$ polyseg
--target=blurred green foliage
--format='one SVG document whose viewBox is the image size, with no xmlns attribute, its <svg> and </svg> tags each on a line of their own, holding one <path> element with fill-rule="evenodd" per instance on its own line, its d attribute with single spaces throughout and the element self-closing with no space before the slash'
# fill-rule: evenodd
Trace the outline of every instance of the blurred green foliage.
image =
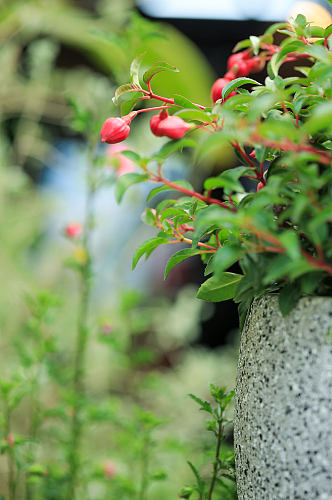
<svg viewBox="0 0 332 500">
<path fill-rule="evenodd" d="M 147 64 L 166 58 L 183 70 L 170 78 L 166 75 L 157 76 L 160 89 L 173 86 L 193 99 L 204 100 L 209 93 L 213 73 L 197 48 L 173 28 L 144 21 L 132 8 L 131 2 L 99 1 L 95 13 L 84 10 L 72 2 L 61 0 L 1 0 L 0 5 L 0 232 L 1 236 L 0 255 L 1 278 L 0 313 L 1 346 L 0 363 L 0 494 L 9 499 L 44 500 L 62 500 L 67 495 L 69 430 L 77 397 L 72 390 L 75 331 L 77 327 L 78 289 L 73 270 L 63 265 L 71 251 L 68 243 L 48 239 L 46 217 L 55 207 L 54 201 L 42 196 L 34 181 L 38 169 L 48 163 L 51 155 L 58 154 L 54 139 L 64 136 L 86 139 L 86 124 L 95 144 L 98 139 L 96 133 L 102 120 L 116 112 L 111 100 L 116 85 L 127 76 L 128 63 L 137 54 L 145 52 Z M 185 459 L 190 459 L 207 471 L 214 440 L 200 436 L 204 421 L 186 394 L 194 393 L 209 399 L 208 387 L 211 380 L 232 387 L 234 383 L 234 351 L 210 352 L 193 345 L 198 335 L 202 304 L 192 300 L 192 290 L 184 289 L 173 299 L 145 297 L 137 291 L 118 291 L 118 303 L 110 304 L 106 298 L 94 297 L 92 303 L 91 325 L 86 364 L 86 390 L 83 403 L 83 419 L 86 432 L 82 441 L 80 479 L 77 495 L 79 499 L 100 500 L 112 497 L 122 500 L 137 498 L 167 500 L 175 496 L 183 484 L 191 481 L 191 473 Z"/>
</svg>

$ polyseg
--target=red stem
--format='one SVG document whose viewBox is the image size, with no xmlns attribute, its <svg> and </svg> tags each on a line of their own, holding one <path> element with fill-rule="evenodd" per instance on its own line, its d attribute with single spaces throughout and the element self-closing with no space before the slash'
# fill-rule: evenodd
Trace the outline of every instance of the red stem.
<svg viewBox="0 0 332 500">
<path fill-rule="evenodd" d="M 161 106 L 149 108 L 145 108 L 138 110 L 136 110 L 137 115 L 138 114 L 143 112 L 147 112 L 156 110 L 169 109 L 172 107 L 170 106 L 164 105 L 166 106 Z"/>
<path fill-rule="evenodd" d="M 320 159 L 321 163 L 328 164 L 332 161 L 332 155 L 326 152 L 318 150 L 315 148 L 306 144 L 297 144 L 285 138 L 283 142 L 279 142 L 271 140 L 264 138 L 257 133 L 253 133 L 250 139 L 253 142 L 258 142 L 266 147 L 279 149 L 284 151 L 305 152 L 309 152 L 317 155 Z"/>
<path fill-rule="evenodd" d="M 239 153 L 250 166 L 251 167 L 254 169 L 256 175 L 256 179 L 259 180 L 260 180 L 260 174 L 258 170 L 255 165 L 250 158 L 242 149 L 238 143 L 234 141 L 231 142 L 232 145 Z"/>
<path fill-rule="evenodd" d="M 220 206 L 226 209 L 235 211 L 232 209 L 225 203 L 224 203 L 217 199 L 213 198 L 209 198 L 195 191 L 190 190 L 184 187 L 177 185 L 173 182 L 169 181 L 161 176 L 157 177 L 157 176 L 154 178 L 150 178 L 151 181 L 156 182 L 160 182 L 176 190 L 188 195 L 189 196 L 195 197 L 209 204 L 215 204 Z"/>
</svg>

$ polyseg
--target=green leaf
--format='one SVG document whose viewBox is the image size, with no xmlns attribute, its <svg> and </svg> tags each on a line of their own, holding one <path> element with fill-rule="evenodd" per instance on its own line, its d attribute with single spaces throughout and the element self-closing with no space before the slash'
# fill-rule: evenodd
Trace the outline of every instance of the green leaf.
<svg viewBox="0 0 332 500">
<path fill-rule="evenodd" d="M 329 130 L 332 130 L 332 101 L 327 101 L 318 105 L 314 109 L 310 117 L 303 127 L 308 133 L 313 134 L 317 132 L 326 128 Z"/>
<path fill-rule="evenodd" d="M 190 461 L 187 461 L 188 464 L 193 472 L 195 476 L 198 488 L 198 491 L 200 495 L 200 498 L 202 498 L 202 495 L 204 492 L 205 485 L 203 480 L 201 479 L 197 469 L 196 468 Z"/>
<path fill-rule="evenodd" d="M 200 254 L 200 250 L 198 249 L 187 248 L 181 250 L 177 252 L 168 260 L 165 271 L 164 278 L 165 279 L 166 279 L 171 269 L 177 264 L 181 262 L 187 258 Z"/>
<path fill-rule="evenodd" d="M 163 145 L 162 147 L 157 154 L 153 156 L 153 160 L 154 158 L 157 162 L 158 161 L 166 159 L 169 155 L 177 151 L 178 152 L 182 152 L 183 148 L 186 147 L 194 147 L 197 145 L 195 141 L 191 139 L 183 138 L 182 139 L 170 141 Z"/>
<path fill-rule="evenodd" d="M 146 84 L 157 74 L 161 72 L 167 71 L 178 72 L 179 70 L 175 67 L 165 62 L 158 62 L 158 64 L 154 66 L 153 66 L 146 71 L 143 76 L 143 79 Z"/>
<path fill-rule="evenodd" d="M 114 104 L 117 105 L 119 101 L 120 96 L 121 96 L 130 92 L 132 95 L 132 90 L 133 90 L 132 86 L 133 85 L 128 83 L 120 86 L 116 89 L 114 98 L 112 99 Z"/>
<path fill-rule="evenodd" d="M 123 155 L 133 161 L 133 162 L 140 163 L 140 161 L 141 157 L 136 153 L 130 150 L 124 150 L 126 151 L 121 151 L 121 155 Z"/>
<path fill-rule="evenodd" d="M 115 190 L 115 197 L 118 203 L 120 203 L 126 191 L 131 185 L 146 181 L 149 177 L 147 174 L 129 173 L 123 175 L 119 177 L 116 183 Z"/>
<path fill-rule="evenodd" d="M 184 210 L 180 208 L 176 207 L 171 207 L 173 208 L 167 208 L 162 212 L 160 220 L 162 221 L 166 218 L 178 215 L 184 216 L 188 216 L 187 212 Z"/>
<path fill-rule="evenodd" d="M 294 52 L 303 52 L 305 51 L 305 47 L 308 47 L 302 41 L 296 40 L 292 40 L 284 46 L 283 46 L 279 52 L 272 57 L 271 62 L 271 66 L 274 73 L 276 76 L 278 73 L 278 69 L 281 64 L 283 60 L 289 53 Z"/>
<path fill-rule="evenodd" d="M 259 51 L 260 43 L 260 38 L 256 36 L 250 36 L 250 40 L 253 48 L 254 55 L 257 55 Z"/>
<path fill-rule="evenodd" d="M 237 285 L 244 276 L 234 273 L 224 272 L 221 276 L 217 278 L 213 276 L 203 283 L 200 288 L 197 294 L 197 298 L 204 300 L 213 302 L 217 302 L 227 300 L 232 298 L 235 296 Z"/>
<path fill-rule="evenodd" d="M 301 258 L 300 245 L 299 243 L 297 234 L 293 231 L 290 230 L 283 233 L 283 234 L 279 236 L 279 239 L 284 247 L 286 249 L 287 253 L 292 260 L 297 260 Z"/>
<path fill-rule="evenodd" d="M 311 37 L 320 38 L 324 38 L 324 32 L 325 34 L 324 28 L 317 26 L 311 26 L 310 29 L 310 35 Z"/>
<path fill-rule="evenodd" d="M 249 39 L 246 39 L 239 41 L 235 46 L 232 51 L 234 53 L 240 51 L 240 50 L 251 46 L 251 41 Z"/>
<path fill-rule="evenodd" d="M 208 190 L 218 188 L 220 187 L 230 189 L 228 190 L 236 191 L 241 193 L 245 191 L 244 190 L 241 184 L 238 179 L 242 176 L 249 171 L 252 171 L 248 168 L 243 166 L 230 169 L 225 171 L 217 177 L 209 178 L 204 182 L 204 188 Z"/>
<path fill-rule="evenodd" d="M 246 84 L 262 85 L 262 84 L 253 79 L 246 77 L 241 77 L 235 79 L 230 82 L 223 88 L 222 93 L 222 99 L 226 99 L 229 94 L 237 88 Z"/>
<path fill-rule="evenodd" d="M 159 245 L 168 243 L 168 239 L 164 237 L 154 237 L 145 241 L 140 245 L 137 248 L 134 254 L 132 264 L 132 269 L 136 269 L 135 268 L 140 259 L 145 253 L 147 258 L 148 257 L 154 249 L 158 247 Z"/>
<path fill-rule="evenodd" d="M 213 414 L 213 411 L 211 405 L 208 401 L 204 401 L 198 397 L 193 394 L 188 394 L 188 396 L 200 405 L 200 410 L 205 411 L 211 414 Z"/>
<path fill-rule="evenodd" d="M 141 98 L 140 96 L 134 95 L 136 96 L 132 99 L 128 101 L 123 102 L 121 105 L 121 115 L 124 116 L 128 114 L 132 111 L 136 104 Z"/>
<path fill-rule="evenodd" d="M 327 38 L 332 32 L 332 24 L 331 24 L 325 28 L 324 34 L 324 38 Z M 330 0 L 330 3 L 332 3 L 332 1 Z"/>
<path fill-rule="evenodd" d="M 282 289 L 279 295 L 279 307 L 281 312 L 283 316 L 287 316 L 296 305 L 301 295 L 301 290 L 299 286 L 295 282 L 288 285 Z"/>
<path fill-rule="evenodd" d="M 137 56 L 132 62 L 130 68 L 130 78 L 132 83 L 138 87 L 140 87 L 139 74 L 141 63 L 145 55 L 145 51 L 144 53 Z"/>
<path fill-rule="evenodd" d="M 276 31 L 284 28 L 288 28 L 289 27 L 288 23 L 282 22 L 278 22 L 280 23 L 275 23 L 270 26 L 269 27 L 265 32 L 265 34 L 272 34 L 276 32 Z"/>
<path fill-rule="evenodd" d="M 237 261 L 241 255 L 242 251 L 241 247 L 234 245 L 223 245 L 216 253 L 214 259 L 214 267 L 215 275 L 217 278 L 221 276 L 223 272 Z"/>
<path fill-rule="evenodd" d="M 186 121 L 193 120 L 201 122 L 208 122 L 210 123 L 214 120 L 211 116 L 204 112 L 196 109 L 190 110 L 186 109 L 180 111 L 176 113 L 176 116 L 179 116 Z"/>
<path fill-rule="evenodd" d="M 174 95 L 174 103 L 179 106 L 186 108 L 195 109 L 197 110 L 197 105 L 196 105 L 188 99 L 185 97 L 181 95 Z"/>
</svg>

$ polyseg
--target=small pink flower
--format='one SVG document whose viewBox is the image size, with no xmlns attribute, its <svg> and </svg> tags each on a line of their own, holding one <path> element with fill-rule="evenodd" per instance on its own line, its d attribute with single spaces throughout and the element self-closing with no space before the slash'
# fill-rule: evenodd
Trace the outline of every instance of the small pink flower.
<svg viewBox="0 0 332 500">
<path fill-rule="evenodd" d="M 103 324 L 102 324 L 100 328 L 101 332 L 105 335 L 110 335 L 113 331 L 114 329 L 112 325 L 107 323 Z"/>
<path fill-rule="evenodd" d="M 6 438 L 7 442 L 10 447 L 13 447 L 15 443 L 15 440 L 13 435 L 12 434 L 8 434 Z"/>
<path fill-rule="evenodd" d="M 82 226 L 78 223 L 75 222 L 68 224 L 65 229 L 65 232 L 68 237 L 72 239 L 78 238 L 82 233 Z"/>
<path fill-rule="evenodd" d="M 111 479 L 116 476 L 117 472 L 116 466 L 114 462 L 110 460 L 105 460 L 102 465 L 102 470 L 105 478 L 110 479 Z"/>
<path fill-rule="evenodd" d="M 106 154 L 111 159 L 113 158 L 118 160 L 117 173 L 117 178 L 125 174 L 135 172 L 136 170 L 134 163 L 130 159 L 120 153 L 123 151 L 127 151 L 132 149 L 124 144 L 115 144 L 108 146 Z"/>
</svg>

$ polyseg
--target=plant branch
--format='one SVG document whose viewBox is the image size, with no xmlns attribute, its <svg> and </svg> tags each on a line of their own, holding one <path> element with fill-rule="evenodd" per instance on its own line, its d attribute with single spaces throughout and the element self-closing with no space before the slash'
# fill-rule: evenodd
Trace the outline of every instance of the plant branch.
<svg viewBox="0 0 332 500">
<path fill-rule="evenodd" d="M 174 189 L 190 196 L 195 197 L 208 204 L 215 204 L 220 206 L 228 210 L 236 211 L 226 204 L 217 199 L 208 197 L 201 194 L 195 191 L 190 190 L 182 186 L 180 186 L 170 181 L 169 181 L 160 175 L 156 176 L 150 178 L 150 181 L 155 182 L 160 182 Z"/>
<path fill-rule="evenodd" d="M 221 445 L 223 434 L 223 428 L 221 420 L 218 421 L 217 442 L 214 464 L 213 465 L 213 472 L 209 489 L 208 496 L 208 500 L 212 500 L 213 491 L 215 486 L 216 481 L 219 468 L 219 458 Z"/>
</svg>

